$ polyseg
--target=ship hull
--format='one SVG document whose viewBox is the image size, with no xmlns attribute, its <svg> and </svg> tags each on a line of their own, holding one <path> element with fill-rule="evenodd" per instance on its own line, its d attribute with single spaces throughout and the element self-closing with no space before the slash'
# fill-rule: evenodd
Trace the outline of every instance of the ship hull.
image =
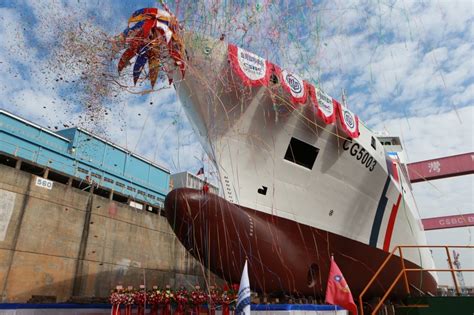
<svg viewBox="0 0 474 315">
<path fill-rule="evenodd" d="M 249 276 L 253 290 L 268 294 L 284 293 L 299 296 L 307 296 L 324 297 L 330 264 L 330 256 L 333 255 L 351 288 L 352 293 L 356 296 L 362 291 L 389 253 L 360 242 L 326 231 L 283 218 L 233 204 L 215 195 L 192 189 L 182 188 L 173 190 L 166 198 L 165 205 L 168 220 L 180 240 L 192 255 L 205 264 L 215 274 L 232 283 L 238 283 L 245 260 L 249 263 Z M 368 292 L 368 296 L 379 296 L 383 295 L 401 270 L 401 259 L 395 255 Z M 410 284 L 426 292 L 436 293 L 436 281 L 429 272 L 418 272 L 407 275 Z M 404 285 L 401 280 L 393 292 L 392 296 L 404 294 Z M 405 261 L 407 268 L 418 268 L 413 262 Z"/>
<path fill-rule="evenodd" d="M 229 65 L 226 43 L 190 34 L 186 36 L 188 67 L 184 79 L 177 72 L 174 82 L 180 101 L 189 120 L 216 170 L 216 176 L 220 183 L 222 198 L 207 196 L 208 200 L 191 193 L 169 194 L 166 210 L 169 215 L 177 219 L 183 207 L 196 214 L 209 213 L 213 215 L 197 221 L 179 223 L 170 220 L 178 235 L 189 228 L 194 234 L 186 233 L 187 242 L 215 226 L 215 216 L 219 217 L 220 229 L 209 238 L 220 242 L 194 242 L 193 250 L 203 264 L 226 279 L 235 280 L 243 265 L 243 258 L 265 252 L 265 260 L 253 257 L 250 269 L 255 269 L 252 277 L 260 290 L 266 292 L 288 292 L 315 293 L 317 284 L 305 289 L 310 266 L 314 263 L 320 275 L 325 275 L 333 250 L 338 262 L 343 259 L 341 270 L 345 274 L 353 270 L 352 262 L 358 262 L 361 267 L 350 285 L 358 290 L 368 282 L 372 273 L 396 245 L 426 245 L 425 235 L 418 215 L 404 165 L 393 165 L 377 137 L 361 122 L 359 126 L 360 135 L 355 139 L 348 138 L 338 123 L 324 124 L 311 103 L 293 104 L 278 82 L 263 86 L 245 86 Z M 428 248 L 422 248 L 404 252 L 404 257 L 410 264 L 429 269 L 435 268 Z M 248 239 L 249 219 L 260 222 L 258 237 Z M 420 281 L 422 288 L 433 289 L 433 276 L 425 276 L 432 280 Z M 229 256 L 228 250 L 240 253 L 239 260 Z M 317 275 L 319 288 L 327 281 Z M 239 246 L 226 244 L 239 240 Z M 232 237 L 225 234 L 234 228 Z M 210 208 L 202 209 L 202 201 Z M 227 211 L 236 215 L 226 215 Z M 338 245 L 331 249 L 334 242 Z"/>
</svg>

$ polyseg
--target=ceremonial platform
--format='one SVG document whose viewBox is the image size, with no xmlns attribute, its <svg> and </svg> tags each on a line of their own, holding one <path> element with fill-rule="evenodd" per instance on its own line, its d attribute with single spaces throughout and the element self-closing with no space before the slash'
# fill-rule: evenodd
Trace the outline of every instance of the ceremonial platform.
<svg viewBox="0 0 474 315">
<path fill-rule="evenodd" d="M 10 304 L 0 304 L 0 315 L 37 315 L 41 314 L 56 315 L 95 315 L 110 314 L 111 305 L 105 304 L 20 304 L 12 303 Z M 348 315 L 347 311 L 337 306 L 331 305 L 301 304 L 251 304 L 251 314 L 262 315 L 323 315 L 327 314 L 336 315 Z M 209 315 L 207 308 L 203 308 L 199 315 Z M 214 315 L 222 315 L 221 310 L 216 310 Z M 136 315 L 136 308 L 131 312 Z M 149 308 L 144 314 L 149 314 Z"/>
</svg>

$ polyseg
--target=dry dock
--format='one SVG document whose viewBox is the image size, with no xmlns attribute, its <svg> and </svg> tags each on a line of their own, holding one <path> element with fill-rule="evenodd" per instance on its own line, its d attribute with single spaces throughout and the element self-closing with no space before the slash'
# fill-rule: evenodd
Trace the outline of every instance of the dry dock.
<svg viewBox="0 0 474 315">
<path fill-rule="evenodd" d="M 172 285 L 201 282 L 202 270 L 199 263 L 189 254 L 179 242 L 164 217 L 158 214 L 137 209 L 67 185 L 55 182 L 51 190 L 36 185 L 36 175 L 4 165 L 0 165 L 0 208 L 12 207 L 12 212 L 7 224 L 5 237 L 0 240 L 0 282 L 3 302 L 27 302 L 34 295 L 55 297 L 57 302 L 66 301 L 73 296 L 88 297 L 107 297 L 111 289 L 118 283 L 137 286 L 143 282 L 144 276 L 147 284 L 163 284 L 168 283 Z"/>
</svg>

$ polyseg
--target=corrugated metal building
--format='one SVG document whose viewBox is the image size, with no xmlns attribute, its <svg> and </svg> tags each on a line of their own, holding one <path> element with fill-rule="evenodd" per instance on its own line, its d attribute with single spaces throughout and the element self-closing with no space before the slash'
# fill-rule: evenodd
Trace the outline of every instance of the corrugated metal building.
<svg viewBox="0 0 474 315">
<path fill-rule="evenodd" d="M 147 210 L 156 211 L 163 206 L 164 199 L 169 190 L 170 173 L 168 169 L 156 164 L 81 128 L 72 128 L 54 132 L 0 109 L 0 151 L 9 155 L 19 158 L 36 166 L 42 166 L 48 170 L 44 177 L 58 181 L 65 181 L 72 180 L 72 185 L 86 190 L 93 186 L 101 190 L 99 194 L 107 196 L 114 200 L 130 203 L 137 208 L 147 206 Z M 29 166 L 23 164 L 24 168 Z"/>
</svg>

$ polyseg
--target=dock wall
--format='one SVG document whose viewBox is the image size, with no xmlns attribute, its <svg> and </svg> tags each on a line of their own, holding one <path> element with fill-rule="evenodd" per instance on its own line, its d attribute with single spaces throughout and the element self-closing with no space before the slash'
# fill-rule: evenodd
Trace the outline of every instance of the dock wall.
<svg viewBox="0 0 474 315">
<path fill-rule="evenodd" d="M 0 165 L 0 289 L 2 302 L 25 302 L 35 295 L 56 297 L 57 302 L 67 301 L 72 297 L 108 297 L 111 288 L 118 284 L 136 286 L 145 283 L 149 289 L 153 285 L 167 285 L 176 286 L 203 283 L 203 268 L 181 245 L 163 216 L 143 210 L 139 210 L 129 206 L 65 184 L 54 182 L 51 189 L 37 185 L 37 176 L 5 165 Z"/>
</svg>

